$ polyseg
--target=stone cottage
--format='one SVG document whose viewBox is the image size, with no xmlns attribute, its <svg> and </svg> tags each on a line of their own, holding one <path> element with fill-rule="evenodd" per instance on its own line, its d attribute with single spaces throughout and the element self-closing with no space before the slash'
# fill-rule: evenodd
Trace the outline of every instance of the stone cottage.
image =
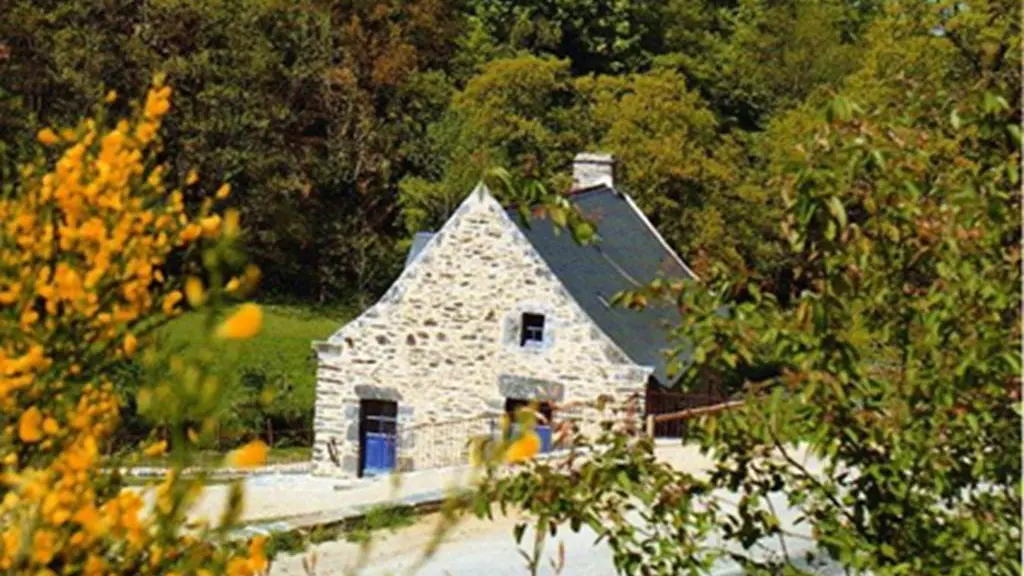
<svg viewBox="0 0 1024 576">
<path fill-rule="evenodd" d="M 631 199 L 614 186 L 611 156 L 581 153 L 575 160 L 572 202 L 597 225 L 599 242 L 579 247 L 564 230 L 557 234 L 551 222 L 537 220 L 526 226 L 496 201 L 482 183 L 476 187 L 438 232 L 416 235 L 401 275 L 377 303 L 325 341 L 313 344 L 318 357 L 313 464 L 315 474 L 349 477 L 384 472 L 392 468 L 419 469 L 454 463 L 437 457 L 442 452 L 460 454 L 469 434 L 484 432 L 492 418 L 529 401 L 566 403 L 575 400 L 592 400 L 602 394 L 623 398 L 668 383 L 665 371 L 666 327 L 680 322 L 674 307 L 651 307 L 640 313 L 609 305 L 615 294 L 659 278 L 693 278 L 693 273 L 666 243 Z"/>
</svg>

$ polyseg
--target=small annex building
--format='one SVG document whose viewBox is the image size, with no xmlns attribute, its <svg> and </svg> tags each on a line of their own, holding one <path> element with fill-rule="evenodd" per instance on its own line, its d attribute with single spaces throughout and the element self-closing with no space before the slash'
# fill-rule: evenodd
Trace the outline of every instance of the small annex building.
<svg viewBox="0 0 1024 576">
<path fill-rule="evenodd" d="M 618 398 L 646 394 L 671 384 L 666 372 L 667 328 L 681 321 L 675 306 L 650 306 L 638 312 L 610 305 L 616 293 L 649 284 L 654 279 L 694 278 L 693 273 L 658 233 L 628 195 L 614 188 L 612 157 L 601 154 L 578 154 L 574 163 L 574 188 L 570 200 L 597 226 L 598 242 L 580 247 L 565 230 L 558 234 L 549 221 L 521 222 L 517 214 L 502 207 L 483 184 L 479 184 L 437 232 L 416 234 L 401 274 L 378 302 L 324 341 L 314 343 L 318 361 L 314 426 L 313 473 L 347 478 L 380 473 L 393 469 L 411 470 L 456 464 L 470 435 L 486 433 L 497 417 L 529 401 L 562 403 L 592 400 L 602 394 Z"/>
</svg>

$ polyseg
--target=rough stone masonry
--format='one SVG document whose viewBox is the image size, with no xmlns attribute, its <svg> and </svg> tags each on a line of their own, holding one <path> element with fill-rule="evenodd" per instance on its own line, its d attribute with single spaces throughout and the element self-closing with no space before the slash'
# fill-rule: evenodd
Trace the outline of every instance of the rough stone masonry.
<svg viewBox="0 0 1024 576">
<path fill-rule="evenodd" d="M 506 399 L 568 401 L 592 400 L 604 393 L 621 399 L 643 391 L 651 369 L 634 363 L 582 310 L 484 185 L 480 184 L 403 272 L 381 300 L 324 342 L 314 344 L 318 355 L 313 473 L 350 478 L 359 472 L 360 400 L 389 400 L 397 403 L 399 429 L 426 429 L 425 424 L 454 422 L 504 412 Z M 405 470 L 431 467 L 432 436 L 402 439 L 398 466 Z M 543 341 L 530 346 L 521 346 L 520 332 L 523 313 L 544 315 Z M 458 433 L 486 432 L 462 425 Z"/>
</svg>

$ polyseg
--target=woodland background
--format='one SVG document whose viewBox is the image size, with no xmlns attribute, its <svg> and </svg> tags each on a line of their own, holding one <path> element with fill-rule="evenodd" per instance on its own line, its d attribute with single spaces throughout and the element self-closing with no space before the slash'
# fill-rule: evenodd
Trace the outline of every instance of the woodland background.
<svg viewBox="0 0 1024 576">
<path fill-rule="evenodd" d="M 11 182 L 18 166 L 39 153 L 33 136 L 44 126 L 70 125 L 91 111 L 110 89 L 119 93 L 113 110 L 142 98 L 154 71 L 163 71 L 174 88 L 173 110 L 164 126 L 162 157 L 181 180 L 189 168 L 198 168 L 202 181 L 185 200 L 194 207 L 227 181 L 246 227 L 248 253 L 263 272 L 260 300 L 271 304 L 265 334 L 232 365 L 239 408 L 225 422 L 234 435 L 262 434 L 268 426 L 296 432 L 294 443 L 303 444 L 311 421 L 313 374 L 308 345 L 374 299 L 398 272 L 410 237 L 418 230 L 436 228 L 489 167 L 502 166 L 520 176 L 541 179 L 553 190 L 568 189 L 571 157 L 582 150 L 611 151 L 619 161 L 617 179 L 698 275 L 720 266 L 761 279 L 761 290 L 785 300 L 800 289 L 792 283 L 794 265 L 783 250 L 778 177 L 803 154 L 800 145 L 831 105 L 915 110 L 898 102 L 908 85 L 933 85 L 937 94 L 966 92 L 982 77 L 990 90 L 1018 95 L 1008 106 L 1019 111 L 1019 49 L 1005 41 L 1014 5 L 994 3 L 978 14 L 1006 16 L 963 31 L 912 29 L 929 4 L 872 0 L 401 0 L 363 1 L 275 0 L 0 0 L 0 181 Z M 191 328 L 187 316 L 168 330 L 167 338 L 187 348 Z M 267 389 L 288 391 L 270 405 L 255 403 Z M 130 401 L 124 434 L 146 434 L 143 423 L 132 424 Z M 120 382 L 130 392 L 135 368 L 126 360 Z"/>
</svg>

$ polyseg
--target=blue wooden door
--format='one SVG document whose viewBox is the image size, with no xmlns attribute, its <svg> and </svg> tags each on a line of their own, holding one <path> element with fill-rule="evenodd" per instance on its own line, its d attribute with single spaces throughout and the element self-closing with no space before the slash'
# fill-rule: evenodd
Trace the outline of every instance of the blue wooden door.
<svg viewBox="0 0 1024 576">
<path fill-rule="evenodd" d="M 362 476 L 369 476 L 385 474 L 391 471 L 396 467 L 397 445 L 397 403 L 388 401 L 361 400 L 360 437 L 361 466 L 360 471 Z"/>
<path fill-rule="evenodd" d="M 396 456 L 394 435 L 380 432 L 367 432 L 365 439 L 365 458 L 364 475 L 376 475 L 386 473 L 394 469 Z"/>
</svg>

